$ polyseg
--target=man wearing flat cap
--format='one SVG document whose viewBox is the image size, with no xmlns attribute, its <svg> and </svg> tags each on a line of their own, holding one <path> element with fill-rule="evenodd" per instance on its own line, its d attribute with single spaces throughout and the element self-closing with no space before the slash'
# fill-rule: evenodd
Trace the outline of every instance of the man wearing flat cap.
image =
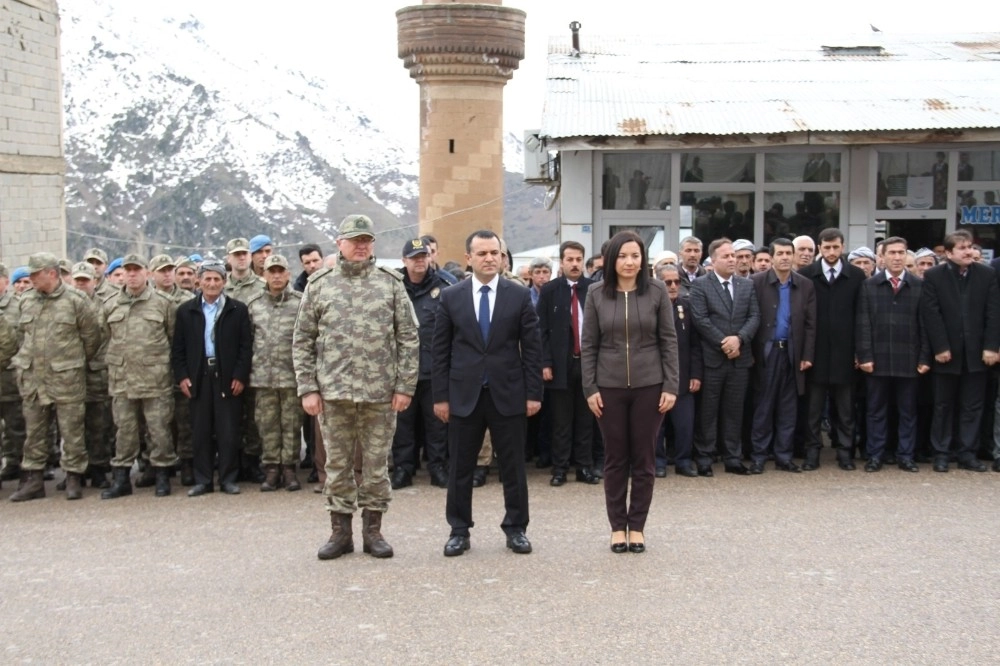
<svg viewBox="0 0 1000 666">
<path fill-rule="evenodd" d="M 116 451 L 112 461 L 113 485 L 102 493 L 102 499 L 112 499 L 133 493 L 128 473 L 139 453 L 139 424 L 144 420 L 147 426 L 150 464 L 155 471 L 155 496 L 162 497 L 171 494 L 169 471 L 177 462 L 171 432 L 173 413 L 172 383 L 170 373 L 170 351 L 174 331 L 176 304 L 148 283 L 148 263 L 145 257 L 129 253 L 122 260 L 126 283 L 117 295 L 105 302 L 105 333 L 108 339 L 106 355 L 114 421 L 117 428 Z"/>
<path fill-rule="evenodd" d="M 178 308 L 171 356 L 174 378 L 180 390 L 190 401 L 193 442 L 195 484 L 188 492 L 189 498 L 213 492 L 213 475 L 217 460 L 219 483 L 222 491 L 228 494 L 238 494 L 240 489 L 237 483 L 239 468 L 240 427 L 243 411 L 244 390 L 250 379 L 252 352 L 252 334 L 246 305 L 234 298 L 226 297 L 223 292 L 226 276 L 225 266 L 219 260 L 206 260 L 199 268 L 201 295 L 187 301 Z"/>
<path fill-rule="evenodd" d="M 97 355 L 102 336 L 96 310 L 85 294 L 64 284 L 60 276 L 57 257 L 42 251 L 29 257 L 28 269 L 33 287 L 20 298 L 18 324 L 23 343 L 12 363 L 17 372 L 26 426 L 26 438 L 21 466 L 25 483 L 10 497 L 13 502 L 45 497 L 44 471 L 48 454 L 48 429 L 54 410 L 64 442 L 61 464 L 66 474 L 66 499 L 79 499 L 82 495 L 82 475 L 87 471 L 88 459 L 84 438 L 84 420 L 87 364 Z"/>
<path fill-rule="evenodd" d="M 408 407 L 417 385 L 419 362 L 419 346 L 416 316 L 399 273 L 376 266 L 373 249 L 375 238 L 372 221 L 364 215 L 348 215 L 340 225 L 337 243 L 340 255 L 336 268 L 318 270 L 307 280 L 294 332 L 293 355 L 298 391 L 305 412 L 318 416 L 327 456 L 325 494 L 332 527 L 330 539 L 318 552 L 319 559 L 332 559 L 353 551 L 352 516 L 359 506 L 362 510 L 363 549 L 374 557 L 391 557 L 394 551 L 381 534 L 382 515 L 387 509 L 392 494 L 386 466 L 398 414 Z M 359 443 L 362 451 L 362 480 L 360 486 L 355 482 L 354 453 Z"/>
</svg>

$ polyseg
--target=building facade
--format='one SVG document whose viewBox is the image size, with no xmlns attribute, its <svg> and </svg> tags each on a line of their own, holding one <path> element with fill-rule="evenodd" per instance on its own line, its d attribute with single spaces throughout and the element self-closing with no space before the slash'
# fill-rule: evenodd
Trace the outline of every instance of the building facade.
<svg viewBox="0 0 1000 666">
<path fill-rule="evenodd" d="M 60 62 L 60 29 L 58 8 L 55 0 L 10 0 L 0 4 L 0 258 L 9 268 L 24 264 L 31 253 L 44 250 L 63 257 L 66 249 L 66 230 L 64 200 L 65 166 L 62 135 L 63 123 Z"/>
<path fill-rule="evenodd" d="M 694 234 L 706 243 L 717 237 L 746 238 L 761 246 L 776 236 L 816 235 L 825 227 L 840 227 L 850 247 L 870 245 L 885 235 L 903 235 L 912 247 L 933 246 L 950 230 L 968 227 L 989 253 L 1000 248 L 997 231 L 1000 220 L 1000 79 L 1000 33 L 928 39 L 874 37 L 878 44 L 838 41 L 834 47 L 817 44 L 659 44 L 637 40 L 595 39 L 590 49 L 554 39 L 550 48 L 545 114 L 538 134 L 548 154 L 558 156 L 557 176 L 548 186 L 558 188 L 562 240 L 579 240 L 596 252 L 604 240 L 623 228 L 635 229 L 651 243 L 650 253 L 676 248 L 678 239 Z"/>
</svg>

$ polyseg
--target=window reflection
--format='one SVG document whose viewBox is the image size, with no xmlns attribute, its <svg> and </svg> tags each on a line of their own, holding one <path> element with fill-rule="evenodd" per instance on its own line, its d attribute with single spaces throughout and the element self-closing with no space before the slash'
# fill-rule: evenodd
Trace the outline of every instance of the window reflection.
<svg viewBox="0 0 1000 666">
<path fill-rule="evenodd" d="M 682 182 L 730 183 L 735 182 L 754 183 L 755 159 L 756 155 L 752 153 L 688 153 L 681 156 Z"/>
<path fill-rule="evenodd" d="M 877 190 L 877 208 L 885 210 L 942 209 L 946 207 L 947 197 L 948 166 L 947 154 L 943 151 L 899 151 L 899 152 L 879 152 Z"/>
<path fill-rule="evenodd" d="M 809 235 L 815 240 L 822 229 L 839 226 L 840 201 L 840 192 L 769 192 L 764 194 L 764 243 L 768 243 L 776 237 L 793 238 L 800 235 Z"/>
<path fill-rule="evenodd" d="M 957 168 L 957 181 L 983 181 L 1000 180 L 1000 151 L 970 151 L 959 153 L 959 160 Z"/>
<path fill-rule="evenodd" d="M 607 210 L 664 210 L 670 205 L 670 154 L 625 154 L 617 155 L 613 154 L 604 156 L 604 167 L 602 171 L 602 209 Z"/>
<path fill-rule="evenodd" d="M 827 153 L 818 152 L 814 153 L 777 153 L 765 155 L 765 182 L 840 182 L 841 170 L 841 154 L 837 152 Z"/>
<path fill-rule="evenodd" d="M 699 238 L 706 246 L 713 240 L 724 236 L 732 240 L 743 239 L 754 241 L 754 193 L 696 192 L 682 192 L 682 201 L 691 200 L 694 204 L 681 206 L 681 228 L 691 228 L 691 234 Z"/>
</svg>

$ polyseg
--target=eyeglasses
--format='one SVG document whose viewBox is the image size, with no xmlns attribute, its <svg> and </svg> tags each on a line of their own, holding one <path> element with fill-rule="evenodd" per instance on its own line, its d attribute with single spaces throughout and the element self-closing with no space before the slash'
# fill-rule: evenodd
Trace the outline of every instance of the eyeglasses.
<svg viewBox="0 0 1000 666">
<path fill-rule="evenodd" d="M 668 286 L 678 285 L 682 282 L 681 281 L 680 279 L 675 279 L 671 280 L 664 280 L 664 283 Z"/>
</svg>

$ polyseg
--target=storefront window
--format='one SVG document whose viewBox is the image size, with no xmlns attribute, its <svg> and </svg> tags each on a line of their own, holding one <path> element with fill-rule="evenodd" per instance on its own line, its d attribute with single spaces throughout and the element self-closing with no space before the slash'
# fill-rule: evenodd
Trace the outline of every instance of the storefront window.
<svg viewBox="0 0 1000 666">
<path fill-rule="evenodd" d="M 959 153 L 959 163 L 957 169 L 957 181 L 985 181 L 1000 180 L 1000 151 L 970 151 Z"/>
<path fill-rule="evenodd" d="M 750 192 L 729 193 L 719 192 L 681 192 L 682 201 L 693 201 L 692 205 L 681 205 L 681 229 L 691 228 L 691 234 L 698 237 L 706 245 L 715 239 L 725 236 L 732 240 L 743 239 L 754 241 L 754 194 Z"/>
<path fill-rule="evenodd" d="M 837 152 L 829 153 L 817 152 L 813 153 L 777 153 L 765 155 L 765 182 L 781 183 L 840 182 L 841 176 L 841 154 Z"/>
<path fill-rule="evenodd" d="M 877 200 L 877 209 L 886 210 L 945 209 L 947 201 L 948 161 L 945 151 L 902 151 L 898 152 L 880 152 L 878 161 Z"/>
<path fill-rule="evenodd" d="M 821 229 L 839 226 L 840 192 L 766 192 L 764 196 L 764 243 L 769 243 L 776 237 L 793 238 L 800 235 L 807 235 L 816 239 Z"/>
<path fill-rule="evenodd" d="M 984 247 L 993 250 L 997 249 L 998 230 L 1000 230 L 1000 183 L 996 189 L 959 191 L 956 221 L 957 228 L 970 231 L 978 243 Z"/>
<path fill-rule="evenodd" d="M 755 153 L 688 153 L 681 156 L 681 164 L 682 182 L 693 183 L 728 183 L 741 182 L 752 183 L 755 179 Z"/>
<path fill-rule="evenodd" d="M 604 167 L 602 171 L 602 209 L 607 210 L 666 210 L 670 204 L 670 154 L 613 154 L 604 156 Z"/>
</svg>

